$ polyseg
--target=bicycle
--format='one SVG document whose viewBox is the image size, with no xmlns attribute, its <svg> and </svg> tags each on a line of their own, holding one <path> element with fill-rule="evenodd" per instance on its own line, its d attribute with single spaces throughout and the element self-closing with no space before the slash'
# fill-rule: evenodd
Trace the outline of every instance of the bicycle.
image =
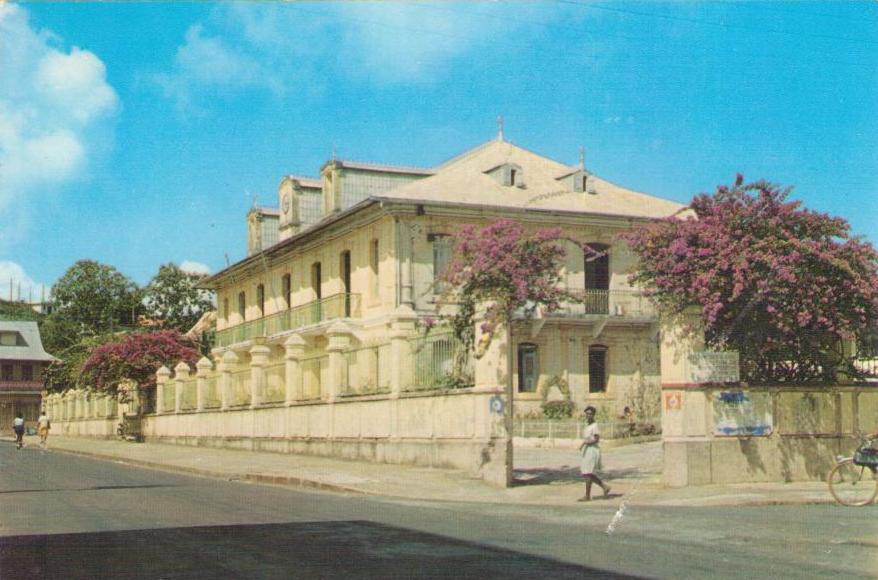
<svg viewBox="0 0 878 580">
<path fill-rule="evenodd" d="M 872 439 L 862 439 L 861 444 L 853 456 L 838 456 L 836 464 L 829 474 L 827 481 L 831 495 L 838 503 L 846 506 L 859 507 L 871 504 L 878 495 L 878 449 L 871 449 Z"/>
</svg>

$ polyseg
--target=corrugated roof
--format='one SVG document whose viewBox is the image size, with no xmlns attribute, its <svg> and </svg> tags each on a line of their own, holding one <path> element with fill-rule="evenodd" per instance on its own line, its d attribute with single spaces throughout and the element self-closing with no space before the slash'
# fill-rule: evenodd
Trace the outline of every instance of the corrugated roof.
<svg viewBox="0 0 878 580">
<path fill-rule="evenodd" d="M 0 359 L 12 360 L 51 361 L 56 359 L 44 351 L 42 344 L 38 327 L 36 322 L 32 321 L 4 321 L 0 320 L 0 332 L 16 332 L 21 336 L 26 344 L 26 346 L 4 346 L 0 345 Z"/>
<path fill-rule="evenodd" d="M 568 175 L 578 169 L 541 156 L 506 141 L 495 140 L 479 146 L 443 164 L 433 175 L 385 192 L 381 197 L 390 198 L 493 206 L 525 209 L 529 208 L 547 210 L 645 218 L 658 218 L 673 214 L 685 208 L 683 204 L 620 187 L 595 175 L 589 175 L 587 190 L 592 193 L 571 191 L 558 181 L 560 176 Z M 498 179 L 485 173 L 505 164 L 515 164 L 521 168 L 519 175 L 526 187 L 504 186 Z"/>
<path fill-rule="evenodd" d="M 287 176 L 288 179 L 298 181 L 302 187 L 307 188 L 311 188 L 322 189 L 322 181 L 318 178 L 302 176 L 292 175 L 292 174 Z"/>
<path fill-rule="evenodd" d="M 411 174 L 422 175 L 433 175 L 435 170 L 426 168 L 407 166 L 385 164 L 381 164 L 366 162 L 342 160 L 327 161 L 324 166 L 334 163 L 344 168 L 378 172 Z"/>
</svg>

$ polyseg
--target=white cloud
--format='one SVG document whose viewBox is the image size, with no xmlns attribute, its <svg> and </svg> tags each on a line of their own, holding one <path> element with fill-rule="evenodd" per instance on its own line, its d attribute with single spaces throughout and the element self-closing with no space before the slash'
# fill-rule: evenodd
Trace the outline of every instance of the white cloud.
<svg viewBox="0 0 878 580">
<path fill-rule="evenodd" d="M 209 266 L 199 262 L 186 260 L 180 264 L 180 269 L 187 273 L 200 274 L 206 275 L 210 274 L 210 270 Z"/>
<path fill-rule="evenodd" d="M 22 236 L 27 225 L 27 202 L 64 183 L 82 176 L 88 167 L 89 153 L 96 145 L 95 134 L 97 127 L 119 106 L 115 90 L 106 81 L 106 71 L 103 63 L 94 53 L 74 47 L 67 53 L 55 47 L 60 41 L 48 31 L 35 31 L 30 27 L 26 10 L 14 4 L 0 2 L 0 210 L 16 214 L 15 227 L 4 222 L 3 239 L 5 243 Z"/>
<path fill-rule="evenodd" d="M 545 33 L 543 26 L 560 19 L 563 9 L 535 4 L 516 4 L 512 13 L 508 4 L 481 4 L 474 11 L 464 4 L 405 2 L 384 3 L 346 2 L 321 4 L 234 3 L 220 6 L 207 18 L 190 26 L 167 71 L 152 76 L 166 96 L 176 101 L 179 109 L 196 111 L 219 91 L 230 94 L 250 89 L 267 90 L 276 95 L 291 93 L 320 93 L 320 87 L 331 84 L 337 73 L 367 83 L 442 82 L 452 64 L 476 56 L 480 48 L 498 44 L 513 51 L 525 45 L 524 35 Z"/>
<path fill-rule="evenodd" d="M 198 92 L 208 90 L 221 90 L 230 91 L 253 86 L 262 86 L 277 90 L 280 86 L 273 79 L 273 75 L 254 58 L 249 56 L 241 49 L 233 49 L 218 37 L 206 35 L 201 24 L 190 26 L 185 35 L 185 41 L 176 52 L 173 69 L 170 73 L 156 74 L 154 79 L 161 87 L 165 95 L 175 101 L 179 109 L 185 110 L 193 107 L 193 95 Z"/>
<path fill-rule="evenodd" d="M 52 51 L 46 54 L 40 62 L 35 76 L 36 86 L 43 94 L 47 100 L 63 110 L 69 111 L 70 115 L 77 121 L 84 124 L 114 108 L 117 102 L 116 94 L 106 82 L 106 68 L 102 61 L 90 52 L 74 47 L 69 54 Z"/>
<path fill-rule="evenodd" d="M 11 261 L 0 261 L 0 298 L 5 299 L 10 299 L 39 300 L 44 292 L 47 298 L 50 288 L 44 284 L 34 281 L 19 264 Z"/>
</svg>

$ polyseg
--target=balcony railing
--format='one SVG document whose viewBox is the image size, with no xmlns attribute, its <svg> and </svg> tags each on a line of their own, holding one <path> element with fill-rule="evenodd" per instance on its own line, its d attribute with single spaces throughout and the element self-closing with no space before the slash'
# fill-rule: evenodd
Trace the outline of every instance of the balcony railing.
<svg viewBox="0 0 878 580">
<path fill-rule="evenodd" d="M 608 290 L 588 289 L 575 292 L 581 301 L 564 303 L 561 308 L 550 316 L 575 317 L 593 315 L 611 315 L 618 316 L 651 317 L 657 316 L 657 312 L 653 304 L 642 292 L 635 290 Z"/>
<path fill-rule="evenodd" d="M 216 332 L 216 346 L 222 347 L 252 339 L 256 337 L 269 337 L 284 332 L 331 320 L 346 318 L 355 318 L 360 316 L 360 294 L 340 293 L 320 300 L 316 300 L 302 305 L 258 319 L 249 321 Z"/>
</svg>

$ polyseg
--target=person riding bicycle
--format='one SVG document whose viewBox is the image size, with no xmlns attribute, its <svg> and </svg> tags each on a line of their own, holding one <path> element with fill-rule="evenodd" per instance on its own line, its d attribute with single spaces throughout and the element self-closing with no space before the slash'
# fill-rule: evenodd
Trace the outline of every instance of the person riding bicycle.
<svg viewBox="0 0 878 580">
<path fill-rule="evenodd" d="M 25 432 L 25 421 L 23 417 L 23 414 L 19 412 L 15 418 L 13 422 L 13 430 L 15 434 L 17 446 L 18 449 L 21 449 L 23 445 L 23 436 Z"/>
</svg>

